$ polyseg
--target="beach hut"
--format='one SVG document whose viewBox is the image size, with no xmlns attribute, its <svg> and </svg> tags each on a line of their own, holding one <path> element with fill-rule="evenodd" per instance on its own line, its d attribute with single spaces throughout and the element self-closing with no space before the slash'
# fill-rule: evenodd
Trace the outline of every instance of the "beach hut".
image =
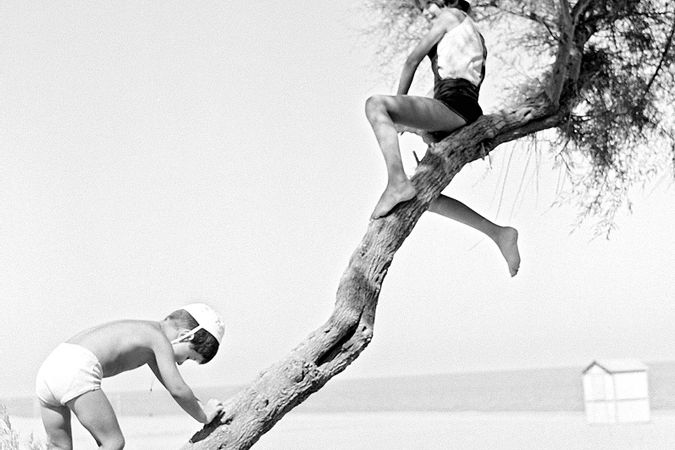
<svg viewBox="0 0 675 450">
<path fill-rule="evenodd" d="M 647 371 L 647 366 L 638 360 L 598 360 L 591 363 L 583 372 L 583 387 L 585 402 L 586 417 L 589 423 L 605 423 L 646 422 L 650 421 L 650 412 Z"/>
</svg>

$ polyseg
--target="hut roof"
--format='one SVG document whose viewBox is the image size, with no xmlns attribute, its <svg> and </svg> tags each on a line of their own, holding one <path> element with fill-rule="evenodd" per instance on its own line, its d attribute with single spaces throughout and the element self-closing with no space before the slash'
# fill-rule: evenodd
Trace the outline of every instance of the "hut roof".
<svg viewBox="0 0 675 450">
<path fill-rule="evenodd" d="M 597 366 L 609 373 L 638 372 L 647 371 L 647 366 L 639 360 L 633 359 L 614 359 L 606 360 L 595 360 L 587 367 L 583 371 L 584 374 L 593 367 Z"/>
</svg>

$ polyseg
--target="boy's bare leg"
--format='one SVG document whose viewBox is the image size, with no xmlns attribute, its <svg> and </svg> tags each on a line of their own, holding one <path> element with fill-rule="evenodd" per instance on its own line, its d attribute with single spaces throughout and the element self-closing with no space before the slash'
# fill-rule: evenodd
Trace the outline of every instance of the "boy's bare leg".
<svg viewBox="0 0 675 450">
<path fill-rule="evenodd" d="M 366 114 L 382 151 L 387 169 L 388 175 L 387 187 L 380 198 L 372 214 L 373 219 L 385 216 L 398 204 L 413 199 L 417 192 L 404 171 L 400 153 L 396 124 L 424 130 L 437 131 L 451 131 L 465 124 L 464 120 L 438 101 L 424 97 L 406 96 L 372 96 L 366 103 Z"/>
<path fill-rule="evenodd" d="M 68 402 L 68 405 L 73 411 L 81 423 L 95 439 L 100 449 L 113 450 L 119 450 L 124 448 L 124 439 L 116 417 L 111 405 L 108 399 L 102 390 L 95 390 L 86 393 Z"/>
<path fill-rule="evenodd" d="M 57 407 L 40 402 L 40 408 L 42 421 L 46 432 L 48 445 L 48 449 L 71 450 L 72 448 L 71 414 L 69 409 L 65 406 Z"/>
<path fill-rule="evenodd" d="M 512 277 L 517 274 L 520 264 L 520 257 L 517 244 L 518 234 L 517 230 L 511 227 L 503 227 L 493 223 L 464 204 L 452 198 L 442 195 L 431 203 L 429 210 L 469 226 L 485 234 L 493 240 L 499 248 L 508 265 L 510 273 Z"/>
<path fill-rule="evenodd" d="M 366 104 L 366 114 L 372 127 L 384 157 L 388 175 L 387 185 L 378 202 L 371 216 L 374 219 L 385 216 L 399 203 L 412 199 L 416 195 L 416 191 L 404 171 L 400 153 L 397 131 L 387 109 L 386 101 L 372 100 L 379 97 L 371 97 Z"/>
</svg>

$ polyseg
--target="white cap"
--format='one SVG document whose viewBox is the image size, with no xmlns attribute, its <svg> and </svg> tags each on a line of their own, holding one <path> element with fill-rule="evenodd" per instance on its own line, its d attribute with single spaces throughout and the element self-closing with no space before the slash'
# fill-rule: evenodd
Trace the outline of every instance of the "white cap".
<svg viewBox="0 0 675 450">
<path fill-rule="evenodd" d="M 212 308 L 210 306 L 203 303 L 194 303 L 181 307 L 193 317 L 199 326 L 190 331 L 190 334 L 194 335 L 199 329 L 203 329 L 210 333 L 217 341 L 220 345 L 224 334 L 224 322 L 218 313 Z"/>
</svg>

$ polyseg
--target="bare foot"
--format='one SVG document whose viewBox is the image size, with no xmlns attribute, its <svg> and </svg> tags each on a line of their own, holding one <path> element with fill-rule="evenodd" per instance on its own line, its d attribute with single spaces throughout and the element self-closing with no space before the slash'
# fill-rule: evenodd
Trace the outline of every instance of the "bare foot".
<svg viewBox="0 0 675 450">
<path fill-rule="evenodd" d="M 372 220 L 386 216 L 397 204 L 410 200 L 415 197 L 417 191 L 409 180 L 404 181 L 406 182 L 396 185 L 388 185 L 379 200 L 371 216 Z"/>
<path fill-rule="evenodd" d="M 518 234 L 517 230 L 511 227 L 503 227 L 499 235 L 495 241 L 498 246 L 508 265 L 510 273 L 512 277 L 516 275 L 519 269 L 520 263 L 520 257 L 517 244 Z"/>
</svg>

